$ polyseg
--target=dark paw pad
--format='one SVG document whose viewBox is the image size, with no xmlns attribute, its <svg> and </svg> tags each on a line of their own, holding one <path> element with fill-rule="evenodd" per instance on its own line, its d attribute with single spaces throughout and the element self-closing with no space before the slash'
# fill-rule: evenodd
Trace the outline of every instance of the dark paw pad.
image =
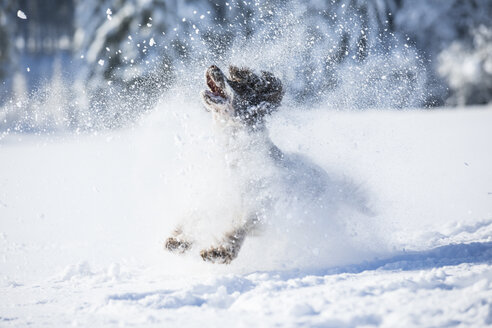
<svg viewBox="0 0 492 328">
<path fill-rule="evenodd" d="M 187 241 L 175 237 L 171 237 L 167 239 L 165 243 L 164 248 L 171 252 L 178 253 L 184 253 L 191 248 L 191 243 Z"/>
</svg>

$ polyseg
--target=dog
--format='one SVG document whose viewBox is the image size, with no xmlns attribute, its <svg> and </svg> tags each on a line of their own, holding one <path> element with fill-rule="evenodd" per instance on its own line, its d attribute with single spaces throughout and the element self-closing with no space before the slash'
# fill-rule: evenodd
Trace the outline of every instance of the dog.
<svg viewBox="0 0 492 328">
<path fill-rule="evenodd" d="M 257 230 L 265 216 L 264 212 L 270 200 L 270 196 L 267 192 L 263 192 L 261 187 L 264 176 L 262 169 L 265 160 L 278 163 L 282 161 L 284 156 L 280 149 L 273 144 L 268 135 L 264 120 L 280 106 L 284 93 L 282 82 L 270 72 L 262 71 L 258 74 L 249 69 L 230 66 L 227 77 L 217 66 L 213 65 L 205 71 L 205 79 L 208 89 L 201 92 L 201 97 L 206 110 L 212 114 L 216 127 L 223 138 L 223 146 L 227 155 L 228 165 L 238 179 L 241 186 L 241 194 L 243 199 L 242 210 L 242 217 L 237 219 L 236 226 L 225 234 L 219 243 L 208 248 L 201 250 L 200 255 L 204 261 L 215 263 L 229 264 L 237 257 L 246 237 Z M 192 248 L 193 242 L 179 226 L 165 242 L 164 246 L 168 251 L 183 254 Z"/>
</svg>

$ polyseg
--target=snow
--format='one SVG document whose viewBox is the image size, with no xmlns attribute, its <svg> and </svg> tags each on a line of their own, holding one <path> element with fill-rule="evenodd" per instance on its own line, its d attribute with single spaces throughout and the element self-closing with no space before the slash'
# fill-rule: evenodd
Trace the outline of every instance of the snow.
<svg viewBox="0 0 492 328">
<path fill-rule="evenodd" d="M 109 8 L 106 10 L 107 20 L 111 20 L 112 18 L 112 12 L 110 8 Z"/>
<path fill-rule="evenodd" d="M 490 150 L 492 106 L 462 107 L 466 104 L 490 102 L 491 61 L 490 1 L 429 3 L 425 1 L 327 2 L 316 1 L 185 3 L 142 0 L 112 1 L 81 1 L 76 4 L 72 52 L 84 60 L 79 68 L 68 59 L 15 63 L 16 51 L 25 46 L 22 38 L 15 41 L 15 15 L 6 16 L 2 24 L 6 37 L 3 76 L 12 77 L 12 91 L 0 108 L 0 326 L 20 327 L 180 326 L 433 327 L 484 327 L 492 324 L 492 154 Z M 286 92 L 283 107 L 267 122 L 271 139 L 285 154 L 283 166 L 273 166 L 262 154 L 247 147 L 235 153 L 224 154 L 208 113 L 200 105 L 196 91 L 203 86 L 203 68 L 213 63 L 223 67 L 232 63 L 271 71 L 282 79 Z M 213 244 L 238 216 L 243 199 L 261 203 L 261 230 L 247 239 L 237 259 L 230 265 L 203 263 L 198 251 Z M 162 244 L 179 223 L 195 238 L 192 250 L 182 257 L 165 251 Z M 395 110 L 444 103 L 462 106 L 437 110 Z M 26 79 L 35 77 L 49 81 L 34 92 Z M 63 34 L 54 56 L 71 47 L 68 36 Z M 232 175 L 225 162 L 246 161 Z M 33 31 L 40 24 L 31 14 L 28 29 Z M 17 10 L 17 18 L 27 19 L 25 12 Z M 237 187 L 245 182 L 251 189 Z"/>
<path fill-rule="evenodd" d="M 48 327 L 83 326 L 227 326 L 386 327 L 457 326 L 484 327 L 492 324 L 492 154 L 490 150 L 492 106 L 452 110 L 367 111 L 363 112 L 327 110 L 326 106 L 312 109 L 282 108 L 268 123 L 271 139 L 293 159 L 321 168 L 335 187 L 359 186 L 356 192 L 332 199 L 324 212 L 312 212 L 311 219 L 323 222 L 297 224 L 290 218 L 274 223 L 283 229 L 280 233 L 271 227 L 248 239 L 237 260 L 227 267 L 203 262 L 195 248 L 187 257 L 168 254 L 161 245 L 185 211 L 195 207 L 210 226 L 215 223 L 211 214 L 220 212 L 221 201 L 233 200 L 212 131 L 210 118 L 195 99 L 183 99 L 168 98 L 132 127 L 89 134 L 59 133 L 49 135 L 5 134 L 0 142 L 0 325 Z M 300 209 L 315 210 L 300 203 L 285 205 L 295 215 L 303 215 Z M 363 199 L 369 210 L 359 214 L 351 207 L 358 202 L 350 198 Z"/>
<path fill-rule="evenodd" d="M 22 10 L 18 10 L 17 13 L 17 17 L 18 17 L 25 20 L 26 18 L 27 20 L 27 16 L 25 14 Z"/>
</svg>

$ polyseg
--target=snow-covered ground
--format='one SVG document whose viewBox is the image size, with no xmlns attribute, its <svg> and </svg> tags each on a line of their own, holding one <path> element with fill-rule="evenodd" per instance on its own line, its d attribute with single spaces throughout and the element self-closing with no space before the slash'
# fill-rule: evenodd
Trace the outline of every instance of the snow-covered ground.
<svg viewBox="0 0 492 328">
<path fill-rule="evenodd" d="M 338 112 L 324 109 L 283 109 L 269 123 L 271 138 L 285 153 L 300 154 L 325 172 L 334 189 L 343 190 L 344 199 L 333 198 L 325 210 L 300 225 L 290 217 L 282 223 L 282 235 L 268 231 L 248 239 L 238 259 L 229 266 L 211 265 L 200 260 L 197 250 L 184 257 L 166 253 L 161 245 L 181 215 L 190 209 L 209 218 L 228 191 L 210 130 L 210 119 L 197 103 L 168 100 L 132 128 L 95 134 L 5 135 L 0 141 L 0 326 L 66 327 L 73 326 L 269 327 L 278 326 L 335 327 L 375 326 L 388 327 L 482 327 L 492 325 L 492 128 L 492 107 L 444 110 Z M 347 208 L 352 197 L 365 208 L 362 214 Z"/>
</svg>

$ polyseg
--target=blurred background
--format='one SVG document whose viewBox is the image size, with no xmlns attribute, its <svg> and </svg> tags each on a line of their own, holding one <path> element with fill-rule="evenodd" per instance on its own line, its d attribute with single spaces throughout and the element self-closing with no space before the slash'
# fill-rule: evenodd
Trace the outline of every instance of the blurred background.
<svg viewBox="0 0 492 328">
<path fill-rule="evenodd" d="M 0 132 L 49 132 L 61 130 L 91 130 L 124 126 L 149 110 L 171 90 L 186 90 L 195 96 L 202 82 L 203 69 L 213 63 L 220 65 L 235 64 L 270 70 L 282 77 L 287 90 L 286 103 L 291 106 L 301 105 L 314 106 L 320 104 L 333 109 L 362 110 L 368 108 L 424 108 L 460 106 L 489 103 L 492 97 L 492 0 L 379 0 L 365 1 L 353 0 L 327 1 L 273 0 L 267 1 L 201 0 L 2 0 L 0 6 Z"/>
</svg>

